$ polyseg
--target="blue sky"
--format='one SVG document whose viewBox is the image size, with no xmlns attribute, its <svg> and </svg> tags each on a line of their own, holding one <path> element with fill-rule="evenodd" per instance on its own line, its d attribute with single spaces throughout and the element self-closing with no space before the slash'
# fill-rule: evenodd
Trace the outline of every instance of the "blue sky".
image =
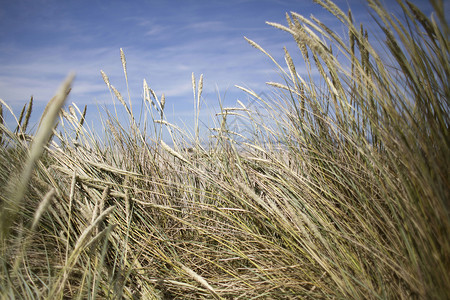
<svg viewBox="0 0 450 300">
<path fill-rule="evenodd" d="M 256 41 L 282 63 L 284 45 L 292 52 L 296 52 L 296 48 L 288 34 L 266 25 L 265 20 L 285 24 L 285 12 L 293 11 L 308 16 L 312 14 L 327 23 L 333 25 L 334 18 L 317 5 L 308 0 L 209 0 L 134 1 L 64 0 L 20 0 L 10 1 L 0 0 L 0 97 L 18 112 L 32 94 L 36 102 L 35 118 L 68 73 L 75 70 L 77 76 L 69 101 L 81 107 L 86 104 L 92 118 L 97 112 L 96 105 L 108 105 L 112 104 L 111 96 L 100 74 L 100 69 L 106 72 L 111 82 L 126 96 L 126 90 L 119 49 L 123 48 L 126 56 L 131 96 L 134 106 L 142 102 L 142 84 L 144 77 L 156 94 L 166 93 L 166 112 L 173 122 L 192 120 L 193 102 L 191 82 L 191 73 L 204 74 L 204 98 L 214 111 L 218 103 L 218 92 L 222 98 L 226 92 L 224 102 L 232 105 L 238 99 L 245 101 L 246 97 L 233 86 L 242 85 L 258 91 L 266 91 L 265 82 L 280 80 L 274 64 L 244 40 L 244 36 Z M 343 9 L 351 7 L 358 21 L 370 21 L 368 10 L 361 0 L 335 1 Z M 302 72 L 302 62 L 298 60 L 298 73 Z M 421 5 L 423 1 L 417 0 L 413 3 Z"/>
</svg>

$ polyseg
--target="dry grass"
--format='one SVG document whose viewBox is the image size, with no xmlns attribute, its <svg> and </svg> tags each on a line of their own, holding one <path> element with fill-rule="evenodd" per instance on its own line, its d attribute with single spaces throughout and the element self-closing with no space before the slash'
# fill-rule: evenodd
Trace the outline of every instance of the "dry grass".
<svg viewBox="0 0 450 300">
<path fill-rule="evenodd" d="M 165 97 L 157 97 L 144 80 L 144 97 L 147 108 L 145 121 L 140 125 L 134 117 L 130 99 L 128 104 L 102 71 L 102 76 L 129 116 L 128 130 L 118 122 L 117 111 L 104 122 L 105 139 L 99 141 L 84 123 L 86 108 L 82 111 L 74 104 L 60 114 L 59 129 L 54 129 L 54 122 L 69 88 L 69 80 L 48 107 L 37 135 L 23 140 L 33 102 L 17 121 L 19 127 L 13 133 L 0 122 L 1 257 L 0 288 L 2 298 L 92 299 L 96 298 L 177 299 L 213 298 L 218 299 L 448 299 L 450 282 L 449 143 L 448 29 L 439 2 L 435 3 L 438 19 L 428 18 L 410 3 L 401 2 L 408 23 L 399 22 L 376 1 L 369 0 L 386 38 L 385 47 L 390 60 L 378 54 L 363 28 L 353 25 L 351 12 L 345 13 L 328 1 L 318 1 L 348 28 L 348 41 L 341 38 L 318 20 L 305 18 L 295 13 L 287 14 L 287 25 L 270 24 L 291 34 L 298 45 L 310 75 L 307 79 L 299 77 L 291 54 L 285 49 L 286 69 L 276 62 L 285 82 L 273 83 L 274 95 L 271 99 L 260 98 L 255 92 L 242 88 L 261 105 L 258 112 L 250 110 L 240 101 L 235 108 L 224 108 L 218 116 L 218 128 L 211 129 L 212 137 L 202 141 L 197 120 L 192 136 L 166 121 L 164 115 Z M 195 114 L 199 117 L 202 76 L 197 83 L 193 75 Z M 238 118 L 251 132 L 231 131 L 229 118 Z M 161 139 L 163 130 L 169 131 L 173 147 Z M 121 59 L 128 84 L 125 55 L 121 50 Z M 249 40 L 250 44 L 273 58 L 255 42 Z M 311 76 L 316 69 L 321 79 Z M 55 142 L 46 143 L 52 134 Z"/>
</svg>

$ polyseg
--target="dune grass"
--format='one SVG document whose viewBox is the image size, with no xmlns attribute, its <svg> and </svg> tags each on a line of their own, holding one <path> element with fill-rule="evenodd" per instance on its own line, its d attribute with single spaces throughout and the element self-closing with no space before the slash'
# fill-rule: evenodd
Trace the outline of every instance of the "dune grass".
<svg viewBox="0 0 450 300">
<path fill-rule="evenodd" d="M 293 13 L 286 15 L 286 25 L 268 23 L 292 35 L 303 57 L 309 76 L 301 79 L 289 52 L 285 50 L 285 68 L 274 60 L 284 78 L 281 83 L 268 82 L 274 89 L 273 97 L 262 99 L 256 92 L 243 88 L 259 105 L 257 111 L 249 109 L 241 101 L 233 108 L 222 108 L 209 138 L 200 137 L 198 120 L 192 135 L 166 121 L 164 113 L 165 97 L 160 97 L 144 82 L 145 119 L 136 118 L 128 95 L 128 104 L 102 71 L 102 76 L 111 92 L 124 108 L 129 118 L 126 127 L 118 121 L 117 112 L 108 112 L 103 124 L 104 138 L 100 139 L 84 122 L 86 111 L 73 104 L 66 109 L 61 109 L 72 79 L 68 80 L 47 107 L 35 137 L 25 134 L 33 101 L 24 109 L 14 132 L 0 122 L 0 173 L 1 235 L 0 291 L 3 298 L 38 299 L 257 299 L 449 299 L 450 295 L 449 145 L 449 64 L 448 29 L 441 1 L 431 1 L 437 13 L 430 19 L 409 2 L 400 2 L 406 21 L 399 21 L 385 10 L 377 0 L 367 0 L 385 37 L 383 52 L 369 39 L 365 26 L 353 24 L 351 12 L 343 12 L 330 1 L 318 1 L 348 29 L 348 36 L 343 38 L 318 20 Z M 198 119 L 203 80 L 192 80 Z M 229 118 L 238 118 L 246 128 L 245 133 L 229 127 Z M 172 143 L 162 141 L 162 130 L 169 130 Z M 127 83 L 126 59 L 122 50 L 121 57 Z M 255 42 L 248 39 L 251 45 L 273 58 Z M 2 101 L 3 115 L 9 107 Z"/>
</svg>

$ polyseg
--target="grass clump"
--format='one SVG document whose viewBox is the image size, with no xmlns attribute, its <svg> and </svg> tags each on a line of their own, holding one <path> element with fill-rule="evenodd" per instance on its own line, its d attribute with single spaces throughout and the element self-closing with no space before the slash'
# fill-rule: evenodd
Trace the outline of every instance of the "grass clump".
<svg viewBox="0 0 450 300">
<path fill-rule="evenodd" d="M 316 1 L 336 17 L 348 30 L 348 41 L 315 18 L 307 19 L 295 12 L 286 16 L 287 25 L 269 24 L 292 35 L 304 59 L 308 74 L 306 79 L 299 76 L 290 53 L 285 49 L 286 68 L 275 62 L 283 76 L 282 83 L 269 82 L 274 88 L 273 97 L 264 99 L 251 90 L 241 88 L 260 104 L 258 111 L 249 110 L 241 101 L 234 108 L 223 108 L 210 138 L 202 141 L 196 121 L 193 137 L 166 120 L 164 113 L 165 97 L 160 97 L 144 82 L 145 119 L 141 123 L 134 117 L 133 110 L 103 72 L 104 81 L 130 117 L 126 128 L 111 111 L 104 122 L 105 139 L 99 140 L 84 123 L 86 108 L 82 111 L 74 104 L 60 113 L 60 130 L 53 129 L 54 120 L 46 116 L 59 112 L 61 107 L 51 104 L 39 132 L 30 142 L 20 138 L 21 120 L 16 132 L 11 132 L 1 123 L 1 210 L 2 218 L 0 291 L 3 297 L 44 298 L 86 298 L 189 299 L 208 298 L 401 299 L 445 299 L 450 297 L 449 216 L 449 141 L 448 31 L 441 2 L 432 1 L 438 19 L 427 17 L 410 2 L 400 2 L 407 22 L 400 22 L 374 0 L 368 0 L 376 19 L 385 36 L 384 55 L 372 44 L 364 27 L 353 24 L 351 12 L 345 13 L 329 1 Z M 203 83 L 192 78 L 198 118 Z M 229 127 L 229 118 L 237 118 L 252 130 L 244 133 Z M 162 140 L 162 130 L 168 130 L 173 146 Z M 63 102 L 68 89 L 67 83 L 57 97 Z M 22 172 L 12 167 L 27 157 Z M 248 40 L 252 45 L 274 59 L 254 41 Z M 127 83 L 125 55 L 120 51 Z M 51 133 L 57 142 L 46 143 Z M 14 179 L 9 174 L 24 174 Z"/>
</svg>

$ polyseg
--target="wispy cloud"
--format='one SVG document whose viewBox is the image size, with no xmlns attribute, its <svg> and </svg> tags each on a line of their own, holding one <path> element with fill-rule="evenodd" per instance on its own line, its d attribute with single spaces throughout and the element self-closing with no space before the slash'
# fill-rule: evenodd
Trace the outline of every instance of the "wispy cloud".
<svg viewBox="0 0 450 300">
<path fill-rule="evenodd" d="M 210 103 L 217 101 L 217 90 L 221 93 L 227 92 L 227 101 L 245 98 L 233 85 L 244 85 L 258 91 L 266 91 L 265 81 L 279 81 L 279 76 L 272 62 L 260 52 L 249 45 L 242 37 L 246 36 L 257 42 L 283 64 L 283 46 L 286 46 L 298 63 L 297 70 L 301 75 L 306 75 L 297 47 L 288 34 L 266 25 L 265 20 L 286 24 L 285 12 L 296 11 L 306 16 L 313 14 L 322 20 L 330 21 L 329 16 L 321 7 L 301 1 L 282 0 L 278 1 L 261 0 L 229 1 L 155 1 L 111 2 L 36 0 L 2 2 L 0 13 L 0 97 L 10 103 L 23 104 L 32 94 L 38 102 L 44 103 L 50 99 L 62 80 L 70 70 L 78 73 L 70 99 L 82 105 L 96 102 L 104 104 L 110 103 L 111 96 L 99 72 L 103 69 L 108 75 L 112 84 L 126 95 L 126 87 L 118 48 L 123 48 L 126 54 L 131 96 L 135 103 L 140 103 L 142 96 L 142 82 L 144 78 L 158 94 L 165 93 L 167 99 L 181 115 L 192 110 L 191 72 L 205 75 L 204 95 Z M 368 13 L 359 0 L 346 0 L 339 4 L 346 10 L 348 4 L 358 12 L 357 19 Z"/>
</svg>

